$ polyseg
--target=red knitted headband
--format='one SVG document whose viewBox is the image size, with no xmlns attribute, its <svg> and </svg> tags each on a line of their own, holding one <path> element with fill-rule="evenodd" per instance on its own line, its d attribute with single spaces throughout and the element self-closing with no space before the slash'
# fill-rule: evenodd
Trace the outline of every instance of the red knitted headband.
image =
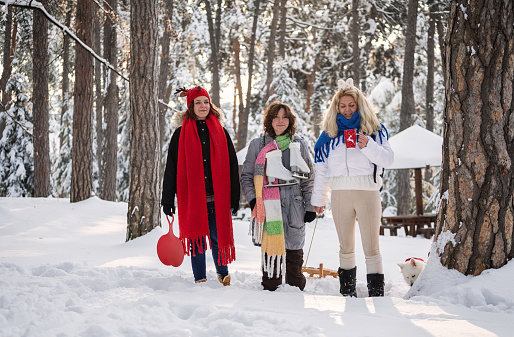
<svg viewBox="0 0 514 337">
<path fill-rule="evenodd" d="M 203 96 L 207 97 L 210 102 L 210 97 L 208 92 L 207 91 L 207 90 L 202 87 L 198 86 L 197 86 L 190 89 L 181 88 L 176 90 L 175 94 L 179 93 L 180 91 L 180 97 L 183 97 L 187 95 L 187 106 L 196 98 L 202 96 Z"/>
</svg>

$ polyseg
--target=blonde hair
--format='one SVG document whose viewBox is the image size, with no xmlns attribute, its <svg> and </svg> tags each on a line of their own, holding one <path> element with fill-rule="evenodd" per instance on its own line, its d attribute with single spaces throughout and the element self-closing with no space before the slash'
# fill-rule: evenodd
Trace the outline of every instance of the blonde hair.
<svg viewBox="0 0 514 337">
<path fill-rule="evenodd" d="M 360 128 L 360 132 L 370 136 L 383 127 L 378 120 L 377 115 L 378 110 L 364 94 L 356 87 L 352 86 L 351 88 L 343 89 L 339 89 L 333 97 L 329 106 L 325 111 L 322 124 L 324 131 L 328 133 L 329 137 L 333 138 L 337 136 L 338 132 L 338 126 L 336 120 L 339 113 L 338 107 L 340 100 L 343 96 L 349 96 L 353 98 L 357 104 L 359 113 L 361 117 Z"/>
</svg>

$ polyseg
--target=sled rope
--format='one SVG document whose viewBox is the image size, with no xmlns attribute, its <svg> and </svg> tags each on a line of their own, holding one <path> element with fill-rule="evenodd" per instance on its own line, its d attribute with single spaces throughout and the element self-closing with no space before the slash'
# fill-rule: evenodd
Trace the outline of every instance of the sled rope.
<svg viewBox="0 0 514 337">
<path fill-rule="evenodd" d="M 313 231 L 313 235 L 312 236 L 311 241 L 308 252 L 304 265 L 304 269 L 307 265 L 307 263 L 311 249 L 313 240 L 317 225 L 318 219 L 318 214 L 316 214 L 316 219 L 315 226 Z"/>
</svg>

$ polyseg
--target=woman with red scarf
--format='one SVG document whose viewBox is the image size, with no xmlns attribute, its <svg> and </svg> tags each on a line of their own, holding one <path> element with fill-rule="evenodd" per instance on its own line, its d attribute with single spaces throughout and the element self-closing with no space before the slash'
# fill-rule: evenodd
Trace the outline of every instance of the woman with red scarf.
<svg viewBox="0 0 514 337">
<path fill-rule="evenodd" d="M 198 86 L 188 90 L 184 89 L 177 90 L 181 97 L 187 96 L 187 110 L 176 115 L 175 120 L 178 127 L 175 131 L 170 142 L 163 184 L 162 200 L 163 212 L 167 215 L 175 214 L 175 205 L 174 200 L 176 194 L 180 237 L 189 256 L 190 254 L 195 283 L 206 282 L 206 267 L 205 252 L 208 248 L 207 241 L 209 241 L 219 281 L 225 286 L 230 285 L 230 277 L 227 265 L 236 259 L 231 214 L 235 214 L 239 207 L 240 190 L 237 157 L 231 138 L 220 122 L 223 115 L 220 109 L 211 103 L 209 93 L 203 88 Z"/>
</svg>

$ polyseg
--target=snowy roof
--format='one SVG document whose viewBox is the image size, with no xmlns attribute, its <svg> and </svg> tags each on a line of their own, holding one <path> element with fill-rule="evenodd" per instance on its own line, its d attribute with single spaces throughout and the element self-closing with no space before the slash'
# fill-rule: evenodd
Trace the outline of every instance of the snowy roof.
<svg viewBox="0 0 514 337">
<path fill-rule="evenodd" d="M 441 166 L 442 160 L 442 150 L 443 138 L 440 136 L 417 125 L 414 125 L 397 134 L 388 140 L 394 152 L 394 160 L 393 164 L 389 169 L 424 168 L 427 166 Z"/>
</svg>

